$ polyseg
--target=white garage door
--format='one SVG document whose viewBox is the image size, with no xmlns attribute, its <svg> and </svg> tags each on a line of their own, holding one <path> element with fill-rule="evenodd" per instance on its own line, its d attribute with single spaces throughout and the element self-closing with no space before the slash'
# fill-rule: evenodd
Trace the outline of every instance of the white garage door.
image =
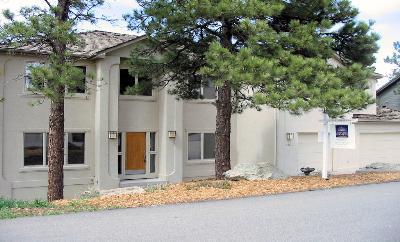
<svg viewBox="0 0 400 242">
<path fill-rule="evenodd" d="M 362 166 L 377 162 L 390 163 L 400 163 L 400 133 L 362 133 L 360 136 L 360 161 Z"/>
<path fill-rule="evenodd" d="M 318 143 L 318 134 L 316 133 L 299 133 L 298 136 L 298 148 L 297 152 L 298 156 L 298 160 L 299 168 L 304 167 L 312 167 L 317 169 L 315 170 L 319 170 L 321 169 L 322 161 L 322 143 Z"/>
</svg>

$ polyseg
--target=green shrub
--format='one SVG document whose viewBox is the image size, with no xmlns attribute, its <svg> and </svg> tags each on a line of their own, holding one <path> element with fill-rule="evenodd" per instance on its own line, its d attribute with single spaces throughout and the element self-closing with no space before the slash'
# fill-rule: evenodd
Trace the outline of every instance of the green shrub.
<svg viewBox="0 0 400 242">
<path fill-rule="evenodd" d="M 232 186 L 230 182 L 226 180 L 220 181 L 203 180 L 201 181 L 193 182 L 193 183 L 186 185 L 186 189 L 191 190 L 195 190 L 203 187 L 207 188 L 226 189 L 231 189 Z"/>
</svg>

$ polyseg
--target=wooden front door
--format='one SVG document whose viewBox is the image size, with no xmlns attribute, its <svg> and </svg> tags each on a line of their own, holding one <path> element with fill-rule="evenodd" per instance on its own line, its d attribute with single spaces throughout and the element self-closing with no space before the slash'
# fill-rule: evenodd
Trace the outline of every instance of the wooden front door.
<svg viewBox="0 0 400 242">
<path fill-rule="evenodd" d="M 144 132 L 132 132 L 130 133 L 126 133 L 126 164 L 125 166 L 126 170 L 145 170 L 146 158 L 146 133 Z"/>
</svg>

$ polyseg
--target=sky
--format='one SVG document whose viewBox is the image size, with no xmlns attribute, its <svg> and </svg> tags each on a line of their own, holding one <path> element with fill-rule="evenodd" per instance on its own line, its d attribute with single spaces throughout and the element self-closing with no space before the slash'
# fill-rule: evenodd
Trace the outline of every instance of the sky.
<svg viewBox="0 0 400 242">
<path fill-rule="evenodd" d="M 366 21 L 372 20 L 376 22 L 373 27 L 373 31 L 378 33 L 381 38 L 378 43 L 380 47 L 379 51 L 376 55 L 376 62 L 375 64 L 376 72 L 385 76 L 378 83 L 378 87 L 382 85 L 389 80 L 389 76 L 394 66 L 386 63 L 384 63 L 384 58 L 392 54 L 394 50 L 393 47 L 393 42 L 400 41 L 400 31 L 398 31 L 398 26 L 400 26 L 400 0 L 352 0 L 353 5 L 359 9 L 359 19 Z M 120 20 L 113 23 L 103 21 L 99 21 L 96 25 L 92 25 L 85 23 L 78 26 L 81 30 L 101 30 L 121 33 L 136 34 L 133 32 L 128 30 L 125 23 L 122 18 L 122 14 L 129 13 L 139 6 L 135 0 L 105 0 L 105 4 L 97 10 L 97 14 L 106 16 L 110 18 Z M 35 5 L 46 6 L 44 0 L 0 0 L 0 10 L 9 9 L 14 12 L 16 12 L 23 6 Z M 55 0 L 50 0 L 50 2 L 55 2 Z"/>
</svg>

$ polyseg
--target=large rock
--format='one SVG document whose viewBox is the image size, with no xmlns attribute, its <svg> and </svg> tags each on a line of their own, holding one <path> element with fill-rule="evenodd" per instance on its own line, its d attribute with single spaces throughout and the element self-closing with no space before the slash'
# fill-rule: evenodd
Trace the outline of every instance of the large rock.
<svg viewBox="0 0 400 242">
<path fill-rule="evenodd" d="M 225 177 L 230 180 L 243 180 L 241 179 L 250 180 L 255 180 L 278 179 L 282 179 L 288 177 L 284 173 L 279 170 L 269 163 L 242 163 L 237 165 L 232 169 L 224 173 Z"/>
</svg>

